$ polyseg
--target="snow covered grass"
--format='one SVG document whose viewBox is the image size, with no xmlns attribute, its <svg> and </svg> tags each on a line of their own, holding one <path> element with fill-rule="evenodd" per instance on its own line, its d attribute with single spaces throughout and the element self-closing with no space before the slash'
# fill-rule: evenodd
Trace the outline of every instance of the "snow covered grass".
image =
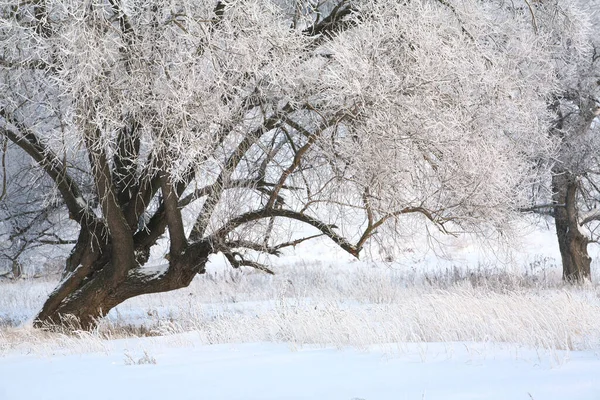
<svg viewBox="0 0 600 400">
<path fill-rule="evenodd" d="M 56 285 L 56 280 L 40 279 L 22 279 L 15 281 L 5 280 L 0 282 L 0 330 L 5 327 L 19 325 L 31 318 L 41 307 L 48 293 L 52 291 Z"/>
<path fill-rule="evenodd" d="M 114 309 L 94 332 L 71 335 L 42 332 L 30 328 L 29 323 L 55 283 L 41 280 L 2 283 L 0 287 L 0 355 L 11 351 L 42 353 L 72 353 L 105 351 L 110 342 L 106 339 L 171 335 L 194 331 L 203 344 L 271 342 L 285 342 L 297 347 L 308 345 L 366 348 L 370 345 L 413 342 L 465 342 L 512 343 L 553 352 L 559 350 L 600 350 L 600 287 L 591 284 L 575 287 L 563 286 L 554 267 L 545 265 L 530 267 L 527 274 L 507 271 L 499 268 L 445 269 L 423 273 L 405 268 L 356 262 L 342 267 L 326 264 L 300 263 L 279 267 L 275 276 L 229 269 L 217 269 L 197 278 L 189 288 L 174 292 L 134 298 Z"/>
<path fill-rule="evenodd" d="M 190 287 L 177 291 L 131 299 L 113 310 L 93 332 L 58 333 L 31 329 L 30 322 L 56 284 L 55 280 L 34 279 L 0 283 L 0 395 L 0 400 L 60 399 L 77 397 L 84 392 L 89 399 L 232 399 L 360 400 L 391 399 L 447 400 L 452 399 L 597 400 L 600 387 L 596 372 L 600 366 L 600 287 L 596 283 L 573 287 L 562 284 L 555 255 L 531 256 L 524 254 L 511 265 L 479 261 L 479 250 L 467 246 L 462 260 L 435 260 L 425 257 L 403 265 L 360 262 L 311 246 L 298 257 L 287 256 L 275 262 L 276 276 L 225 268 L 215 259 L 208 274 L 196 278 Z M 592 276 L 599 277 L 596 263 Z M 549 243 L 535 235 L 532 240 Z"/>
</svg>

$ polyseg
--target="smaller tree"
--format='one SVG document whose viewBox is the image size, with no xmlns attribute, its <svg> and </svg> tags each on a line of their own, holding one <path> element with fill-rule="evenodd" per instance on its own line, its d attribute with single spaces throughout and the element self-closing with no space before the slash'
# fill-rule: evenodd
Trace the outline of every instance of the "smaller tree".
<svg viewBox="0 0 600 400">
<path fill-rule="evenodd" d="M 546 198 L 538 201 L 543 205 L 533 208 L 539 210 L 549 206 L 554 221 L 562 262 L 564 280 L 576 282 L 591 279 L 591 258 L 588 253 L 588 244 L 597 241 L 596 229 L 600 220 L 598 206 L 600 199 L 599 182 L 600 166 L 600 124 L 597 118 L 600 114 L 600 41 L 598 37 L 600 8 L 600 3 L 593 1 L 555 1 L 556 5 L 551 2 L 539 2 L 529 9 L 539 31 L 545 31 L 551 40 L 553 55 L 553 66 L 557 79 L 557 85 L 549 101 L 549 108 L 554 115 L 550 135 L 559 142 L 558 152 L 552 159 L 550 190 L 544 191 Z"/>
</svg>

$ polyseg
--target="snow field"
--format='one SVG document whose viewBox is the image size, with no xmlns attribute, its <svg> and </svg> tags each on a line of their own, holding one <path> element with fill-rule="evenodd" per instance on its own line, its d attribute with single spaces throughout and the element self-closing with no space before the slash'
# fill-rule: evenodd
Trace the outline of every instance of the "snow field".
<svg viewBox="0 0 600 400">
<path fill-rule="evenodd" d="M 101 350 L 111 342 L 106 339 L 167 335 L 196 332 L 201 344 L 269 342 L 286 343 L 298 347 L 309 344 L 325 346 L 366 348 L 374 344 L 421 342 L 461 342 L 512 343 L 552 352 L 559 350 L 600 350 L 600 287 L 590 284 L 577 287 L 564 286 L 551 272 L 544 271 L 546 278 L 536 275 L 523 276 L 500 271 L 480 270 L 447 270 L 434 275 L 420 274 L 390 266 L 350 265 L 344 268 L 315 264 L 298 264 L 282 268 L 275 277 L 245 271 L 217 270 L 197 278 L 188 289 L 131 299 L 110 312 L 95 331 L 77 336 L 37 331 L 28 327 L 28 322 L 33 318 L 54 283 L 41 281 L 4 283 L 0 296 L 0 312 L 4 315 L 0 332 L 0 355 L 17 351 L 31 353 L 75 353 Z"/>
<path fill-rule="evenodd" d="M 84 392 L 86 399 L 241 399 L 348 400 L 446 399 L 600 400 L 600 317 L 600 285 L 590 284 L 573 287 L 562 284 L 555 255 L 546 253 L 530 256 L 519 254 L 513 265 L 483 261 L 477 247 L 464 246 L 457 258 L 444 260 L 426 256 L 408 263 L 384 264 L 349 260 L 325 247 L 301 248 L 298 256 L 287 255 L 274 263 L 275 276 L 227 268 L 216 257 L 208 273 L 197 277 L 187 289 L 131 299 L 110 312 L 94 331 L 71 334 L 33 330 L 30 323 L 57 281 L 36 279 L 0 283 L 0 400 L 15 400 L 79 398 Z M 530 237 L 538 250 L 552 242 L 537 235 Z"/>
<path fill-rule="evenodd" d="M 39 399 L 50 400 L 82 397 L 92 400 L 122 399 L 145 400 L 172 398 L 182 400 L 210 399 L 215 400 L 405 400 L 499 399 L 546 400 L 567 399 L 596 400 L 600 391 L 596 370 L 600 364 L 597 353 L 556 351 L 555 357 L 517 346 L 468 343 L 417 343 L 400 345 L 393 354 L 379 346 L 369 346 L 368 351 L 327 349 L 310 346 L 290 349 L 289 345 L 272 343 L 201 345 L 195 335 L 184 334 L 158 338 L 115 339 L 109 352 L 83 354 L 0 358 L 0 376 L 8 378 L 0 386 L 0 399 L 13 400 Z M 178 348 L 175 342 L 186 346 Z"/>
</svg>

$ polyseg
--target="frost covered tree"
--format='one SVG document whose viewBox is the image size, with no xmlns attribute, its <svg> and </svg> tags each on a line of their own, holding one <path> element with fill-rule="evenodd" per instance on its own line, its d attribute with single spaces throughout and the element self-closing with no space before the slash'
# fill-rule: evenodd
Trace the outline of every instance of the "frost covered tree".
<svg viewBox="0 0 600 400">
<path fill-rule="evenodd" d="M 396 243 L 414 221 L 444 230 L 505 229 L 513 212 L 528 203 L 528 188 L 539 179 L 535 161 L 552 153 L 555 144 L 549 135 L 547 97 L 556 83 L 552 66 L 550 34 L 533 30 L 530 14 L 505 1 L 439 0 L 320 1 L 62 0 L 38 0 L 29 2 L 3 2 L 0 9 L 0 134 L 28 153 L 55 184 L 54 197 L 60 199 L 79 228 L 77 241 L 66 263 L 64 278 L 50 295 L 34 324 L 60 323 L 71 314 L 87 329 L 116 305 L 134 296 L 183 288 L 206 267 L 210 254 L 223 253 L 233 267 L 247 266 L 269 271 L 257 258 L 260 254 L 277 254 L 284 248 L 323 235 L 356 257 L 373 237 Z M 167 240 L 166 266 L 146 268 L 150 253 Z M 290 221 L 313 229 L 305 235 L 289 235 Z"/>
<path fill-rule="evenodd" d="M 558 151 L 552 160 L 550 184 L 536 210 L 549 207 L 554 220 L 562 261 L 564 280 L 576 282 L 591 278 L 591 258 L 588 253 L 588 244 L 598 241 L 597 231 L 600 214 L 598 207 L 600 200 L 600 120 L 600 53 L 600 2 L 583 0 L 578 2 L 556 1 L 535 3 L 529 10 L 537 28 L 549 35 L 553 49 L 553 66 L 557 80 L 556 85 L 549 100 L 549 107 L 553 114 L 553 122 L 549 133 L 559 144 Z"/>
</svg>

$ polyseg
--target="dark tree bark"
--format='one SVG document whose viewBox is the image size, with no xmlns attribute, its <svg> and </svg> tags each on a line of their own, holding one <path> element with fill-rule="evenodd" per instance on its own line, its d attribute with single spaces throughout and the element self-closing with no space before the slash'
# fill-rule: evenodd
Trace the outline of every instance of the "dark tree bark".
<svg viewBox="0 0 600 400">
<path fill-rule="evenodd" d="M 559 159 L 552 169 L 552 184 L 555 226 L 561 255 L 563 270 L 563 279 L 568 282 L 581 282 L 591 279 L 591 258 L 588 253 L 587 247 L 590 242 L 588 236 L 580 230 L 589 220 L 581 216 L 579 209 L 581 195 L 584 190 L 582 184 L 582 177 L 587 174 L 585 158 L 590 157 L 586 136 L 594 119 L 598 114 L 596 103 L 593 98 L 587 98 L 577 95 L 566 93 L 556 98 L 549 108 L 556 114 L 555 124 L 551 131 L 552 135 L 560 139 Z"/>
<path fill-rule="evenodd" d="M 141 295 L 169 291 L 188 286 L 196 274 L 205 272 L 204 268 L 212 249 L 208 243 L 202 242 L 191 246 L 180 256 L 170 260 L 169 267 L 164 273 L 157 275 L 145 273 L 140 269 L 129 270 L 125 278 L 121 280 L 115 281 L 111 264 L 123 256 L 122 255 L 104 254 L 88 255 L 89 259 L 72 273 L 68 275 L 49 297 L 34 323 L 35 327 L 51 327 L 57 325 L 64 325 L 70 328 L 81 329 L 91 329 L 97 321 L 117 305 L 130 298 Z"/>
<path fill-rule="evenodd" d="M 570 282 L 581 282 L 592 278 L 590 269 L 591 261 L 587 248 L 589 241 L 586 235 L 581 232 L 579 221 L 579 214 L 577 204 L 577 194 L 579 187 L 578 178 L 567 171 L 555 170 L 552 180 L 553 190 L 554 212 L 555 226 L 561 255 L 563 270 L 563 279 Z"/>
</svg>

